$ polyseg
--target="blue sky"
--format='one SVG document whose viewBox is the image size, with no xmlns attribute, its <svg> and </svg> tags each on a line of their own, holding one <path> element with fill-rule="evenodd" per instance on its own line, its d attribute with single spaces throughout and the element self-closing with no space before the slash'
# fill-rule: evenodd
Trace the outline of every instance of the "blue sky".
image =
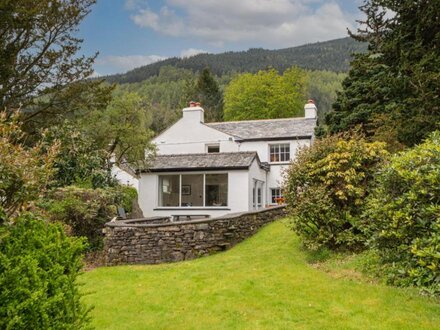
<svg viewBox="0 0 440 330">
<path fill-rule="evenodd" d="M 261 47 L 271 49 L 284 48 L 319 41 L 329 40 L 346 36 L 346 28 L 354 28 L 356 19 L 360 17 L 358 7 L 361 0 L 217 0 L 99 0 L 81 25 L 78 33 L 84 40 L 82 52 L 89 55 L 99 51 L 100 54 L 95 64 L 96 74 L 102 75 L 126 71 L 167 57 L 178 56 L 190 56 L 201 52 L 218 53 L 226 51 L 246 50 L 251 47 Z"/>
</svg>

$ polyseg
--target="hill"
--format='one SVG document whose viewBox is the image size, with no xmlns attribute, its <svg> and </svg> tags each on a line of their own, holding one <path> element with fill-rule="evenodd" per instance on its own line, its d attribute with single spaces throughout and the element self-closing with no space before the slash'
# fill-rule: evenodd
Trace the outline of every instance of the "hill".
<svg viewBox="0 0 440 330">
<path fill-rule="evenodd" d="M 366 50 L 366 44 L 359 43 L 350 38 L 343 38 L 329 41 L 276 50 L 270 50 L 259 48 L 253 48 L 246 51 L 234 52 L 227 52 L 219 54 L 200 54 L 187 58 L 179 58 L 175 57 L 171 58 L 134 69 L 123 74 L 110 75 L 104 78 L 109 82 L 116 83 L 129 83 L 140 82 L 151 77 L 159 75 L 161 67 L 166 66 L 170 66 L 187 69 L 196 72 L 208 66 L 212 72 L 219 76 L 229 73 L 236 72 L 255 72 L 268 67 L 272 67 L 282 72 L 286 69 L 294 65 L 307 69 L 314 70 L 325 70 L 337 72 L 348 72 L 351 54 L 358 52 L 362 52 Z"/>
<path fill-rule="evenodd" d="M 199 259 L 179 263 L 137 266 L 102 267 L 81 275 L 85 302 L 94 306 L 91 312 L 94 328 L 99 329 L 315 329 L 436 329 L 440 321 L 440 305 L 426 297 L 417 296 L 414 291 L 389 287 L 379 284 L 373 285 L 353 268 L 353 262 L 337 259 L 332 267 L 319 269 L 315 263 L 313 268 L 306 260 L 310 258 L 301 247 L 300 241 L 289 228 L 286 221 L 278 221 L 265 227 L 254 236 L 228 251 Z"/>
</svg>

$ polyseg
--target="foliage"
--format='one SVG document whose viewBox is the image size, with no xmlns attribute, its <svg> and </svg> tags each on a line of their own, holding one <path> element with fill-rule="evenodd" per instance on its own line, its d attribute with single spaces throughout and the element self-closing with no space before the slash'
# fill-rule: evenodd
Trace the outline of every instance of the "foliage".
<svg viewBox="0 0 440 330">
<path fill-rule="evenodd" d="M 385 145 L 379 142 L 369 143 L 359 136 L 355 135 L 351 137 L 344 136 L 333 136 L 318 140 L 310 147 L 300 150 L 285 175 L 285 195 L 292 219 L 293 229 L 303 240 L 306 247 L 315 250 L 324 247 L 332 249 L 358 249 L 363 247 L 365 239 L 360 218 L 364 207 L 363 202 L 370 192 L 375 171 L 387 153 L 384 149 Z"/>
<path fill-rule="evenodd" d="M 131 266 L 103 267 L 84 274 L 85 292 L 93 292 L 84 299 L 95 307 L 91 313 L 93 326 L 100 329 L 191 329 L 195 328 L 206 329 L 367 329 L 436 329 L 440 321 L 440 304 L 425 297 L 420 296 L 412 290 L 403 290 L 379 284 L 373 285 L 351 278 L 347 279 L 347 275 L 354 274 L 353 270 L 338 268 L 330 272 L 325 272 L 310 266 L 306 261 L 306 256 L 296 235 L 291 235 L 286 219 L 277 221 L 264 227 L 251 238 L 223 253 L 182 263 Z"/>
<path fill-rule="evenodd" d="M 362 124 L 366 133 L 375 141 L 382 137 L 375 134 L 384 125 L 381 119 L 385 116 L 386 131 L 392 131 L 394 140 L 407 146 L 412 146 L 420 142 L 431 132 L 439 128 L 440 122 L 440 100 L 439 95 L 440 75 L 440 49 L 438 45 L 440 41 L 440 22 L 438 18 L 438 3 L 434 1 L 420 1 L 368 0 L 360 7 L 366 16 L 365 21 L 361 21 L 362 27 L 353 37 L 360 41 L 369 43 L 368 54 L 358 55 L 352 64 L 352 68 L 334 107 L 335 113 L 328 117 L 327 122 L 331 133 L 347 130 L 358 124 Z"/>
<path fill-rule="evenodd" d="M 148 79 L 139 83 L 135 83 L 119 85 L 117 91 L 122 94 L 129 92 L 135 92 L 144 99 L 149 100 L 149 105 L 146 109 L 151 119 L 151 123 L 150 127 L 155 133 L 159 133 L 168 127 L 180 118 L 181 114 L 181 109 L 187 105 L 191 98 L 190 95 L 194 87 L 195 75 L 191 72 L 187 70 L 175 68 L 170 66 L 162 66 L 158 75 Z"/>
<path fill-rule="evenodd" d="M 108 155 L 115 155 L 115 161 L 118 163 L 125 161 L 130 163 L 142 165 L 146 154 L 146 150 L 154 151 L 154 147 L 150 143 L 152 133 L 149 128 L 150 124 L 150 118 L 148 112 L 148 101 L 132 91 L 128 93 L 116 94 L 107 108 L 94 111 L 82 121 L 81 125 L 85 131 L 96 144 L 97 149 L 107 150 Z"/>
<path fill-rule="evenodd" d="M 336 92 L 342 88 L 342 82 L 346 75 L 345 73 L 338 73 L 326 70 L 322 71 L 314 70 L 316 71 L 307 71 L 307 99 L 313 99 L 317 105 L 318 109 L 318 115 L 319 125 L 324 120 L 322 120 L 328 112 L 330 112 L 333 104 L 336 98 Z"/>
<path fill-rule="evenodd" d="M 82 266 L 81 260 L 84 243 L 82 239 L 67 237 L 60 225 L 48 223 L 29 214 L 25 214 L 16 219 L 13 225 L 7 224 L 0 227 L 0 328 L 5 329 L 75 329 L 84 328 L 88 322 L 88 311 L 83 304 L 77 284 L 77 278 Z"/>
<path fill-rule="evenodd" d="M 298 116 L 302 116 L 306 89 L 306 76 L 305 71 L 295 67 L 286 70 L 283 75 L 279 75 L 275 69 L 260 71 L 256 74 L 246 73 L 235 77 L 226 88 L 224 97 L 225 103 L 224 116 L 226 121 L 237 120 L 262 119 L 282 118 Z"/>
<path fill-rule="evenodd" d="M 56 142 L 51 146 L 40 143 L 30 148 L 23 145 L 23 140 L 24 136 L 17 116 L 13 116 L 9 121 L 5 113 L 0 113 L 0 206 L 9 217 L 44 193 L 50 182 L 53 171 L 54 160 L 58 152 L 59 145 Z"/>
<path fill-rule="evenodd" d="M 270 50 L 258 48 L 253 48 L 246 51 L 233 52 L 229 52 L 218 54 L 199 54 L 194 56 L 183 58 L 171 58 L 134 69 L 126 73 L 109 76 L 105 79 L 112 83 L 138 83 L 158 75 L 162 68 L 165 66 L 188 70 L 194 73 L 202 71 L 205 67 L 209 67 L 213 74 L 217 76 L 222 76 L 230 74 L 247 72 L 254 73 L 272 67 L 281 72 L 295 65 L 308 70 L 328 70 L 336 72 L 346 72 L 349 68 L 349 61 L 352 53 L 364 52 L 366 49 L 366 44 L 357 43 L 349 38 L 344 38 L 323 42 L 321 42 L 294 47 L 276 50 Z"/>
<path fill-rule="evenodd" d="M 81 132 L 70 122 L 66 121 L 62 126 L 55 126 L 47 130 L 43 136 L 43 138 L 49 145 L 58 140 L 59 146 L 59 152 L 55 158 L 53 166 L 55 171 L 52 186 L 61 187 L 75 184 L 87 187 L 98 188 L 114 184 L 108 166 L 108 154 L 103 149 L 98 149 L 95 143 L 86 135 Z"/>
<path fill-rule="evenodd" d="M 137 200 L 138 194 L 136 189 L 132 187 L 123 185 L 119 185 L 121 186 L 116 187 L 116 192 L 117 190 L 118 196 L 117 201 L 119 206 L 123 207 L 124 209 L 127 213 L 131 213 L 133 210 L 133 202 Z"/>
<path fill-rule="evenodd" d="M 181 117 L 181 109 L 187 106 L 190 100 L 199 100 L 199 96 L 194 91 L 197 81 L 197 77 L 189 70 L 176 68 L 171 66 L 162 66 L 158 75 L 149 78 L 141 82 L 119 85 L 115 93 L 122 96 L 127 93 L 134 92 L 150 103 L 146 110 L 151 121 L 150 129 L 154 131 L 156 134 L 161 132 L 171 125 Z M 326 71 L 307 71 L 307 89 L 305 99 L 314 99 L 318 105 L 319 118 L 330 110 L 336 96 L 336 90 L 340 89 L 342 80 L 345 74 Z M 221 93 L 224 89 L 237 74 L 226 74 L 215 78 Z M 215 92 L 214 102 L 203 100 L 204 96 L 200 97 L 207 121 L 211 120 L 208 113 L 210 104 L 216 104 L 215 98 L 224 98 Z M 221 120 L 220 117 L 214 120 Z"/>
<path fill-rule="evenodd" d="M 215 78 L 212 74 L 209 68 L 204 68 L 200 73 L 196 82 L 194 89 L 191 93 L 191 99 L 195 101 L 200 102 L 205 111 L 205 122 L 215 122 L 222 121 L 223 117 L 223 95 Z"/>
<path fill-rule="evenodd" d="M 137 198 L 137 193 L 132 188 L 116 186 L 112 188 L 108 187 L 105 189 L 93 189 L 70 186 L 69 187 L 59 188 L 51 192 L 46 199 L 41 202 L 39 206 L 45 210 L 52 221 L 60 221 L 69 227 L 73 235 L 87 237 L 91 249 L 96 250 L 102 248 L 103 242 L 103 235 L 102 230 L 106 222 L 117 216 L 117 207 L 122 206 L 130 213 L 133 199 Z"/>
<path fill-rule="evenodd" d="M 30 125 L 32 130 L 37 122 L 47 128 L 51 122 L 56 121 L 59 115 L 79 109 L 84 110 L 104 106 L 109 100 L 111 87 L 102 85 L 99 81 L 84 80 L 93 73 L 92 65 L 96 56 L 88 57 L 76 55 L 80 48 L 82 40 L 74 36 L 80 23 L 89 12 L 96 0 L 42 0 L 38 1 L 18 0 L 4 0 L 0 4 L 0 109 L 10 114 L 18 109 L 22 109 L 23 120 Z"/>
<path fill-rule="evenodd" d="M 378 186 L 368 200 L 365 222 L 371 223 L 372 245 L 377 251 L 390 283 L 406 286 L 413 285 L 426 288 L 432 293 L 440 294 L 440 133 L 436 132 L 424 143 L 412 149 L 395 155 L 377 176 Z"/>
</svg>

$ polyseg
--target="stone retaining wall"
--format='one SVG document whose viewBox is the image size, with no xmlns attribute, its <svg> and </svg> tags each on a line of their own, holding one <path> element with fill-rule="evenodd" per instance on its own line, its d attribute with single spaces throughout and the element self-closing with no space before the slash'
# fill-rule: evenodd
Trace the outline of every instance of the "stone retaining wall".
<svg viewBox="0 0 440 330">
<path fill-rule="evenodd" d="M 104 230 L 105 235 L 104 246 L 106 265 L 139 264 L 154 264 L 192 259 L 228 249 L 252 235 L 264 225 L 286 215 L 284 205 L 254 212 L 231 214 L 218 218 L 187 221 L 171 222 L 169 218 L 153 218 L 108 222 Z"/>
</svg>

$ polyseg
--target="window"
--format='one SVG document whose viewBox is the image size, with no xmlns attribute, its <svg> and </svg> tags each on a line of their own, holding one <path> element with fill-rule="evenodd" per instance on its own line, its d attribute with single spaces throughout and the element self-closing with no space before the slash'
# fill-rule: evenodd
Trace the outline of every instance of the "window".
<svg viewBox="0 0 440 330">
<path fill-rule="evenodd" d="M 278 204 L 279 199 L 282 198 L 283 198 L 281 189 L 279 188 L 275 188 L 271 189 L 271 203 L 274 204 Z"/>
<path fill-rule="evenodd" d="M 182 179 L 181 202 L 181 206 L 185 207 L 198 206 L 203 206 L 203 174 L 198 174 L 196 175 L 181 175 Z"/>
<path fill-rule="evenodd" d="M 286 162 L 290 161 L 290 144 L 272 144 L 274 145 L 270 145 L 270 162 Z"/>
<path fill-rule="evenodd" d="M 159 193 L 158 206 L 163 207 L 184 207 L 227 206 L 228 188 L 228 174 L 191 174 L 185 175 L 159 175 Z"/>
<path fill-rule="evenodd" d="M 228 181 L 228 174 L 205 174 L 205 206 L 227 206 Z"/>
<path fill-rule="evenodd" d="M 220 145 L 218 144 L 214 144 L 210 145 L 206 145 L 206 149 L 207 153 L 219 153 L 220 151 Z"/>
<path fill-rule="evenodd" d="M 179 206 L 180 182 L 180 175 L 165 175 L 159 177 L 159 206 L 172 206 L 174 207 Z"/>
<path fill-rule="evenodd" d="M 258 187 L 257 192 L 257 206 L 260 207 L 262 206 L 262 191 L 261 187 Z"/>
</svg>

